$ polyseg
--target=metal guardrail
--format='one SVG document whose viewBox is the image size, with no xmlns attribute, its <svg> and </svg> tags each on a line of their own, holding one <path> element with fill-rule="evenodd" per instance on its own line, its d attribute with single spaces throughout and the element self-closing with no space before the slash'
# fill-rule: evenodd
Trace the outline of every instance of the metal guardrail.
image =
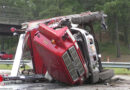
<svg viewBox="0 0 130 90">
<path fill-rule="evenodd" d="M 129 68 L 130 70 L 130 62 L 102 62 L 102 66 L 105 67 L 118 68 Z M 0 64 L 13 64 L 13 60 L 0 60 Z M 21 64 L 24 63 L 26 64 L 31 62 L 31 60 L 21 60 Z"/>
<path fill-rule="evenodd" d="M 102 66 L 105 67 L 120 68 L 126 68 L 130 69 L 130 62 L 102 62 Z"/>
<path fill-rule="evenodd" d="M 9 65 L 13 64 L 14 61 L 12 60 L 0 60 L 0 64 L 11 64 Z M 32 61 L 30 60 L 21 60 L 21 65 L 23 63 L 27 64 L 25 63 L 30 63 Z"/>
</svg>

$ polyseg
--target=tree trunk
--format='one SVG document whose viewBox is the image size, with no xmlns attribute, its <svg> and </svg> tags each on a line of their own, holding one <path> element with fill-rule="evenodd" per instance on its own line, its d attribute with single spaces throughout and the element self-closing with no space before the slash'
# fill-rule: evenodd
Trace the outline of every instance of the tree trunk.
<svg viewBox="0 0 130 90">
<path fill-rule="evenodd" d="M 1 51 L 4 51 L 4 37 L 2 35 L 1 40 Z"/>
<path fill-rule="evenodd" d="M 125 26 L 124 29 L 124 41 L 126 46 L 129 47 L 129 46 L 128 33 L 129 33 L 127 28 Z"/>
<path fill-rule="evenodd" d="M 99 34 L 99 39 L 101 43 L 102 41 L 102 31 L 100 29 Z"/>
<path fill-rule="evenodd" d="M 115 34 L 116 36 L 116 41 L 117 53 L 117 57 L 120 57 L 121 56 L 120 52 L 120 48 L 119 37 L 118 24 L 118 19 L 116 17 L 116 30 L 115 28 L 116 32 Z"/>
<path fill-rule="evenodd" d="M 112 33 L 112 40 L 113 46 L 116 42 L 116 31 L 114 30 L 110 33 Z"/>
<path fill-rule="evenodd" d="M 128 31 L 128 47 L 130 50 L 130 31 Z"/>
</svg>

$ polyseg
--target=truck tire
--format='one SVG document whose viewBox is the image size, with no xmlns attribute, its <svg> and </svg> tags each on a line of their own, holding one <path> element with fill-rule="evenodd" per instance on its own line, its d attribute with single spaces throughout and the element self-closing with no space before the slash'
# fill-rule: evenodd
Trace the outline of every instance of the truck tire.
<svg viewBox="0 0 130 90">
<path fill-rule="evenodd" d="M 109 79 L 113 77 L 114 75 L 114 71 L 110 69 L 104 69 L 103 71 L 99 73 L 99 77 L 100 81 L 104 81 Z"/>
<path fill-rule="evenodd" d="M 90 83 L 94 83 L 92 84 L 99 82 L 99 72 L 97 70 L 96 72 L 92 72 L 90 78 Z"/>
</svg>

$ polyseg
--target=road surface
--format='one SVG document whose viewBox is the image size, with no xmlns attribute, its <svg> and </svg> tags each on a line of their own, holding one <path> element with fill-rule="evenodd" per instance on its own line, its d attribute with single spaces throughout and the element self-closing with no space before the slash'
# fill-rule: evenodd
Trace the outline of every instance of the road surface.
<svg viewBox="0 0 130 90">
<path fill-rule="evenodd" d="M 11 83 L 9 82 L 1 83 L 0 90 L 130 90 L 130 76 L 124 75 L 117 75 L 113 77 L 111 81 L 105 83 L 91 84 L 84 84 L 80 86 L 81 85 L 77 86 L 69 86 L 65 84 L 56 82 L 57 83 L 42 82 L 44 83 L 26 83 L 16 82 L 18 83 L 11 82 Z"/>
</svg>

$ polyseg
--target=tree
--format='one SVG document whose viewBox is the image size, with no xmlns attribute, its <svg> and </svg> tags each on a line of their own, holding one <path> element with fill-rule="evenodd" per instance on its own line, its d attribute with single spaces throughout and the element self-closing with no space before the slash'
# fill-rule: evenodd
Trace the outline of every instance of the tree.
<svg viewBox="0 0 130 90">
<path fill-rule="evenodd" d="M 112 39 L 114 40 L 115 37 L 116 39 L 117 55 L 117 56 L 121 56 L 119 54 L 120 51 L 119 50 L 120 45 L 119 47 L 119 35 L 118 35 L 120 31 L 122 33 L 123 31 L 125 39 L 124 40 L 126 44 L 127 42 L 127 45 L 129 41 L 128 40 L 128 26 L 129 26 L 128 24 L 130 21 L 129 22 L 130 17 L 130 12 L 129 14 L 130 7 L 129 9 L 130 3 L 130 1 L 128 0 L 122 0 L 124 1 L 120 0 L 114 0 L 116 1 L 107 2 L 104 6 L 104 10 L 108 15 L 108 21 L 110 28 L 111 26 L 110 30 L 113 30 L 111 31 L 115 33 L 111 33 L 113 37 Z M 113 23 L 114 21 L 115 23 L 115 24 Z M 115 26 L 115 30 L 114 28 Z M 114 30 L 116 31 L 113 31 Z"/>
</svg>

